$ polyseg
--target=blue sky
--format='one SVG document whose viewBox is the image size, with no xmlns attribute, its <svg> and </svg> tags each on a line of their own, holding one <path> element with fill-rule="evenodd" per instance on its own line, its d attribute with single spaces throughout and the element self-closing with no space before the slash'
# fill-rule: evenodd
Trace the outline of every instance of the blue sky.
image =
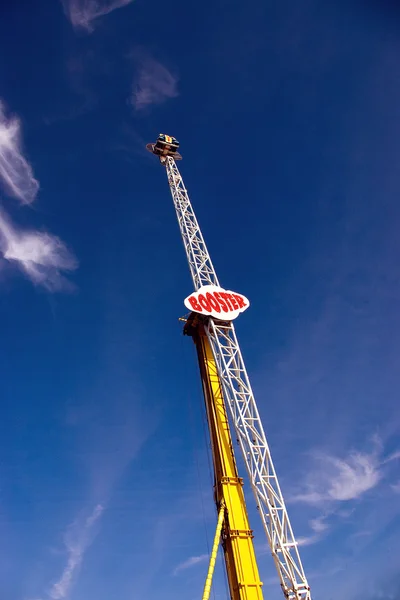
<svg viewBox="0 0 400 600">
<path fill-rule="evenodd" d="M 196 3 L 131 0 L 9 0 L 0 8 L 0 300 L 2 312 L 0 462 L 0 596 L 8 600 L 67 600 L 201 597 L 215 518 L 200 382 L 192 342 L 182 336 L 179 319 L 186 311 L 182 300 L 193 290 L 164 171 L 143 146 L 163 131 L 180 139 L 183 157 L 181 168 L 222 285 L 247 295 L 252 307 L 238 319 L 237 328 L 314 599 L 399 600 L 400 484 L 400 367 L 400 241 L 400 80 L 398 75 L 400 10 L 395 2 L 348 0 L 265 1 Z M 278 600 L 282 595 L 250 492 L 246 493 L 266 599 Z M 228 598 L 221 559 L 212 598 Z"/>
</svg>

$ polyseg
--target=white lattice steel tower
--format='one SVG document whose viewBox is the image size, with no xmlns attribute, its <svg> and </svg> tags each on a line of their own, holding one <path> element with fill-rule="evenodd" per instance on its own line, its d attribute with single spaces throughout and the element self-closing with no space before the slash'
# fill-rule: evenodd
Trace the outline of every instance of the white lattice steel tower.
<svg viewBox="0 0 400 600">
<path fill-rule="evenodd" d="M 311 600 L 310 590 L 301 561 L 298 549 L 273 463 L 265 434 L 232 321 L 223 320 L 210 316 L 205 322 L 205 330 L 215 361 L 222 386 L 225 403 L 228 408 L 244 460 L 277 571 L 284 596 L 290 600 Z M 168 136 L 160 135 L 156 143 L 147 146 L 150 151 L 159 156 L 161 163 L 165 165 L 171 192 L 195 290 L 199 290 L 205 286 L 220 286 L 219 282 L 184 184 L 174 159 L 181 158 L 177 151 L 179 144 L 175 139 Z"/>
</svg>

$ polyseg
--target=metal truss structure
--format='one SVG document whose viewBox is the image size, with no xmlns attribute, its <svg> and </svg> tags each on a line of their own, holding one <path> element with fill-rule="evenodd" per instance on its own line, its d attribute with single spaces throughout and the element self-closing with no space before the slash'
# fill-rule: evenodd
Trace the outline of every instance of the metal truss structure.
<svg viewBox="0 0 400 600">
<path fill-rule="evenodd" d="M 311 600 L 310 589 L 303 568 L 298 549 L 271 456 L 268 444 L 234 328 L 233 323 L 220 321 L 210 317 L 205 328 L 218 369 L 226 404 L 229 410 L 267 537 L 284 596 L 290 600 Z M 184 184 L 174 159 L 169 155 L 163 163 L 166 167 L 169 184 L 173 199 L 194 285 L 196 291 L 204 285 L 220 285 Z"/>
<path fill-rule="evenodd" d="M 193 282 L 196 290 L 205 285 L 212 285 L 219 286 L 218 279 L 206 246 L 186 189 L 183 181 L 174 159 L 171 157 L 166 158 L 166 165 L 168 180 L 173 199 L 186 253 Z"/>
</svg>

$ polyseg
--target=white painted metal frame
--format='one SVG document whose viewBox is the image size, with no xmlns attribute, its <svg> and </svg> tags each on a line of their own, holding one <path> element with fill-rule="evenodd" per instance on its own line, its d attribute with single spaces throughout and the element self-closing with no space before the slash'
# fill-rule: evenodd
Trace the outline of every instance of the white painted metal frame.
<svg viewBox="0 0 400 600">
<path fill-rule="evenodd" d="M 179 171 L 173 158 L 167 157 L 166 164 L 168 180 L 174 203 L 186 253 L 195 289 L 197 290 L 204 285 L 214 285 L 219 286 L 219 282 L 206 246 L 186 189 Z"/>
<path fill-rule="evenodd" d="M 217 366 L 223 389 L 225 402 L 228 406 L 256 500 L 279 577 L 284 596 L 290 600 L 311 600 L 310 589 L 304 572 L 299 553 L 273 463 L 266 437 L 233 325 L 210 318 L 206 330 Z M 196 290 L 207 284 L 219 285 L 218 280 L 181 176 L 173 158 L 168 157 L 166 164 L 168 179 L 188 260 L 193 281 Z"/>
<path fill-rule="evenodd" d="M 266 437 L 240 349 L 233 323 L 226 324 L 210 319 L 206 328 L 207 335 L 213 351 L 223 389 L 225 402 L 228 405 L 253 490 L 283 591 L 285 597 L 291 600 L 311 600 L 310 589 L 302 565 L 299 553 L 273 463 Z"/>
</svg>

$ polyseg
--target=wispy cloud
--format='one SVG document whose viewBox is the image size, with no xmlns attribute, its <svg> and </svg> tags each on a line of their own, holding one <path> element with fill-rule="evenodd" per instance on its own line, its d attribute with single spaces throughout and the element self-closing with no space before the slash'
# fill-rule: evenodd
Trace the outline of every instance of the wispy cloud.
<svg viewBox="0 0 400 600">
<path fill-rule="evenodd" d="M 77 269 L 77 260 L 60 239 L 45 232 L 33 231 L 22 231 L 18 230 L 4 211 L 0 209 L 0 250 L 7 261 L 18 265 L 34 284 L 41 285 L 50 291 L 60 290 L 68 286 L 67 280 L 61 275 L 61 271 L 71 271 Z M 7 118 L 4 111 L 4 105 L 0 99 L 0 181 L 8 194 L 16 198 L 25 205 L 33 202 L 39 189 L 39 183 L 34 177 L 32 169 L 22 154 L 21 147 L 21 128 L 20 121 L 17 117 Z"/>
<path fill-rule="evenodd" d="M 321 533 L 329 529 L 329 526 L 326 522 L 327 515 L 323 515 L 321 516 L 316 518 L 309 521 L 309 524 L 312 530 L 316 533 Z"/>
<path fill-rule="evenodd" d="M 88 518 L 82 523 L 78 520 L 71 525 L 66 533 L 64 542 L 68 555 L 67 562 L 61 577 L 51 588 L 49 595 L 52 600 L 61 600 L 67 597 L 75 576 L 81 565 L 86 551 L 90 545 L 93 539 L 93 529 L 95 524 L 101 516 L 104 510 L 104 505 L 97 504 Z"/>
<path fill-rule="evenodd" d="M 177 85 L 178 81 L 177 77 L 170 72 L 165 66 L 150 57 L 139 61 L 139 69 L 137 78 L 133 85 L 132 102 L 135 109 L 139 111 L 151 105 L 161 104 L 167 100 L 178 96 L 179 94 Z"/>
<path fill-rule="evenodd" d="M 183 571 L 196 565 L 200 563 L 203 563 L 209 560 L 209 555 L 205 554 L 204 554 L 197 556 L 193 556 L 181 563 L 174 569 L 173 574 L 175 575 L 182 571 Z"/>
<path fill-rule="evenodd" d="M 34 178 L 32 168 L 22 154 L 21 147 L 21 127 L 20 120 L 16 117 L 6 118 L 3 102 L 0 99 L 0 179 L 7 193 L 17 198 L 24 204 L 30 204 L 35 198 L 39 188 L 39 182 Z"/>
<path fill-rule="evenodd" d="M 45 232 L 31 231 L 18 231 L 4 213 L 0 210 L 0 249 L 6 260 L 17 264 L 34 284 L 43 286 L 50 291 L 65 289 L 71 285 L 60 272 L 75 270 L 78 265 L 77 260 L 60 239 Z"/>
<path fill-rule="evenodd" d="M 71 22 L 74 28 L 79 29 L 83 29 L 91 33 L 94 29 L 94 21 L 100 17 L 110 13 L 115 10 L 129 5 L 134 0 L 61 0 L 64 8 L 64 12 Z"/>
<path fill-rule="evenodd" d="M 391 487 L 395 492 L 400 494 L 400 479 L 399 482 L 395 484 L 392 484 Z"/>
<path fill-rule="evenodd" d="M 328 518 L 332 515 L 332 512 L 328 512 L 317 517 L 313 519 L 309 520 L 309 524 L 310 528 L 314 533 L 310 535 L 297 538 L 298 546 L 309 546 L 317 543 L 321 541 L 326 535 L 330 529 L 330 525 L 326 522 Z"/>
<path fill-rule="evenodd" d="M 340 459 L 333 456 L 321 455 L 316 457 L 320 464 L 319 468 L 309 476 L 305 490 L 295 496 L 295 500 L 311 504 L 319 504 L 326 501 L 343 501 L 355 499 L 374 487 L 378 484 L 382 476 L 379 470 L 379 462 L 374 454 L 369 455 L 358 452 L 351 454 L 344 459 Z"/>
<path fill-rule="evenodd" d="M 319 535 L 313 535 L 309 536 L 297 537 L 297 543 L 299 547 L 312 545 L 320 541 L 320 539 L 321 539 Z"/>
<path fill-rule="evenodd" d="M 326 521 L 331 513 L 327 513 L 329 514 L 324 514 L 309 521 L 309 525 L 314 534 L 297 538 L 298 546 L 307 546 L 315 544 L 321 541 L 326 534 L 330 528 L 329 524 Z"/>
<path fill-rule="evenodd" d="M 316 469 L 309 474 L 303 491 L 291 498 L 297 501 L 316 505 L 327 503 L 342 502 L 356 499 L 377 486 L 385 475 L 384 466 L 400 457 L 400 453 L 396 452 L 385 458 L 381 457 L 382 449 L 382 442 L 375 435 L 372 439 L 374 447 L 370 453 L 357 451 L 352 451 L 344 458 L 340 458 L 326 454 L 314 453 L 313 458 L 318 465 Z M 321 527 L 323 522 L 314 521 L 314 526 Z"/>
<path fill-rule="evenodd" d="M 400 451 L 396 451 L 388 456 L 383 462 L 383 464 L 389 463 L 395 460 L 399 460 L 400 458 Z"/>
<path fill-rule="evenodd" d="M 325 465 L 332 468 L 332 475 L 328 489 L 328 497 L 334 500 L 343 501 L 357 498 L 378 484 L 382 476 L 376 456 L 374 454 L 370 455 L 357 452 L 351 455 L 344 460 L 326 456 Z"/>
</svg>

